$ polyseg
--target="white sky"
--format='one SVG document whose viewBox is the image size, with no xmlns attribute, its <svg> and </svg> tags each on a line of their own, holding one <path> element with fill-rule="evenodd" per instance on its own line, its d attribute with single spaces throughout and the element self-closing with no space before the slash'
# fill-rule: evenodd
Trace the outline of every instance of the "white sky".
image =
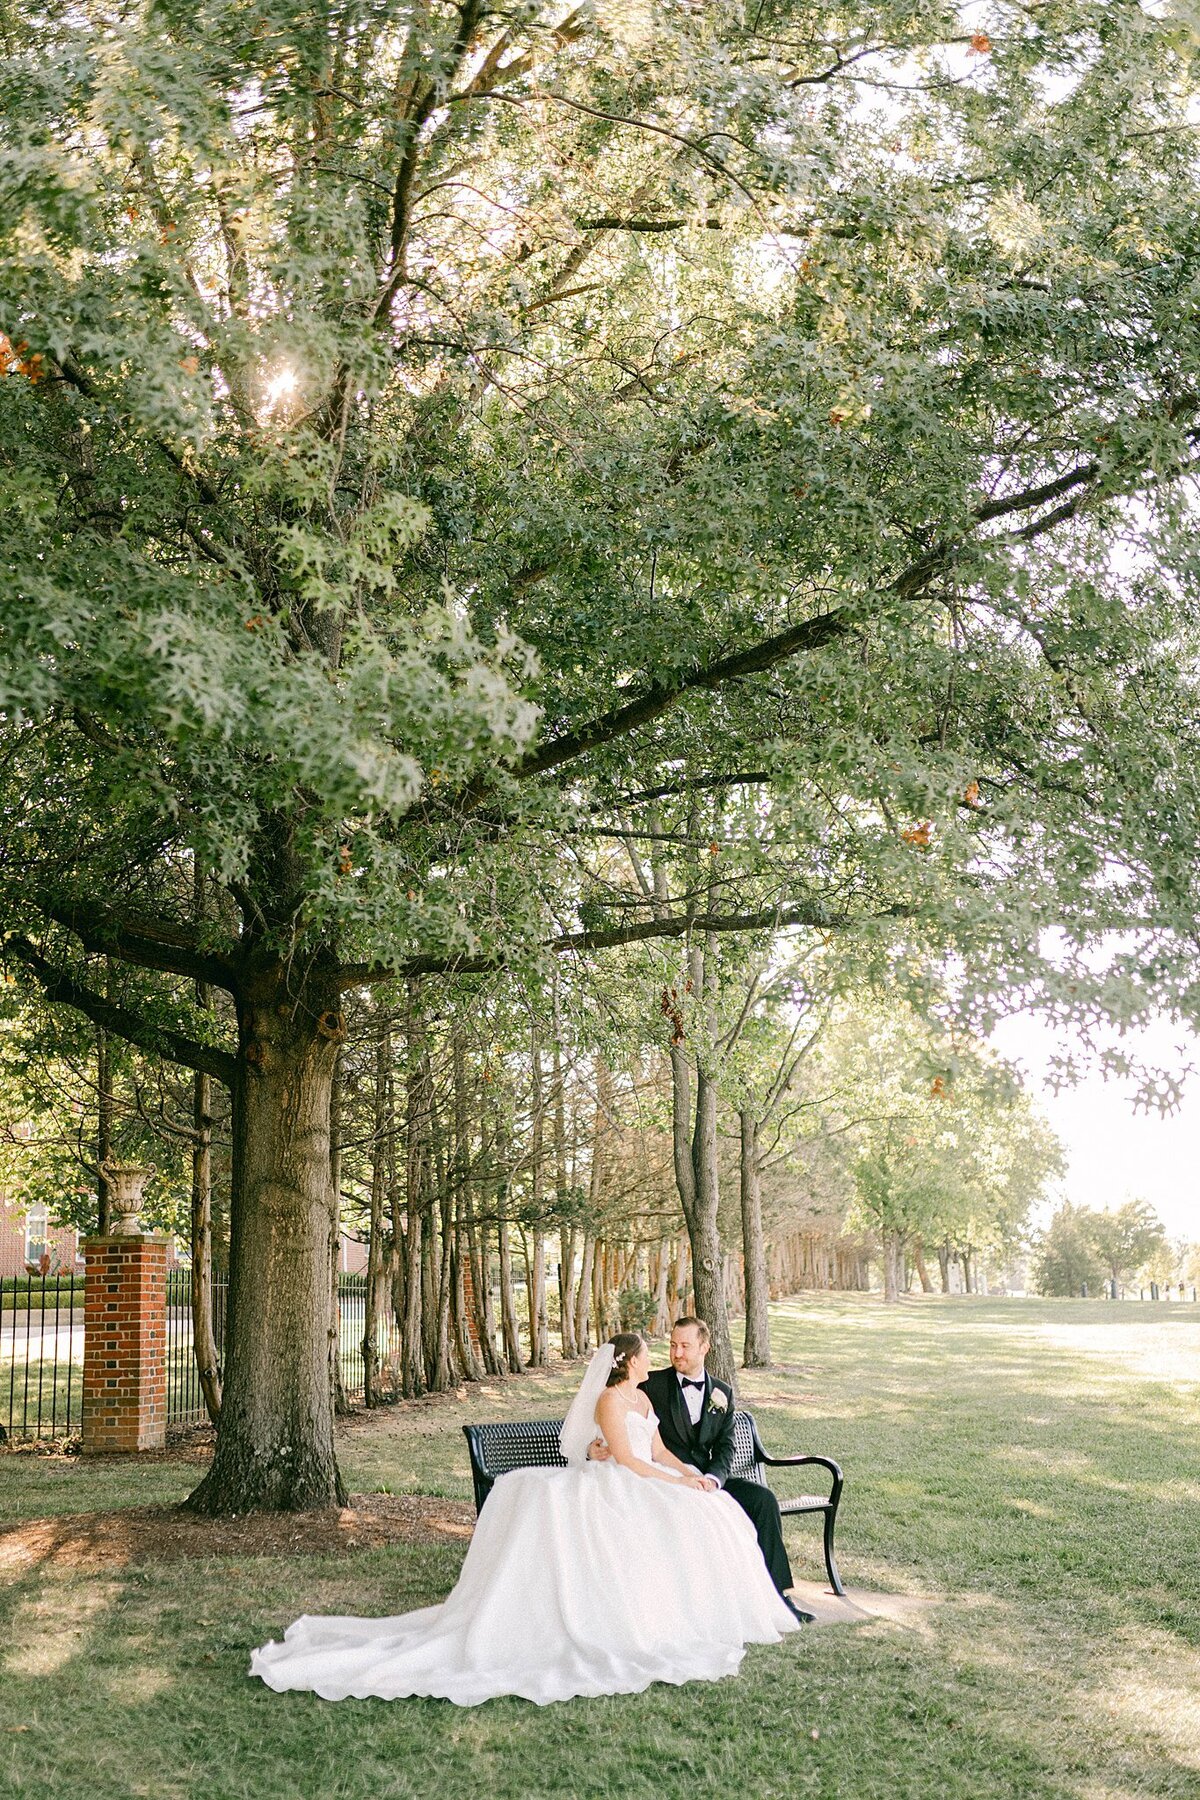
<svg viewBox="0 0 1200 1800">
<path fill-rule="evenodd" d="M 1133 1085 L 1090 1073 L 1074 1087 L 1054 1093 L 1044 1078 L 1052 1056 L 1070 1051 L 1084 1057 L 1080 1045 L 1028 1012 L 1003 1021 L 989 1040 L 999 1053 L 1022 1066 L 1028 1088 L 1063 1143 L 1070 1162 L 1062 1190 L 1071 1202 L 1102 1209 L 1116 1207 L 1129 1197 L 1145 1198 L 1152 1204 L 1171 1237 L 1200 1241 L 1200 1076 L 1186 1085 L 1180 1110 L 1168 1116 L 1133 1110 Z M 1200 1061 L 1200 1042 L 1182 1026 L 1165 1021 L 1126 1034 L 1121 1047 L 1161 1068 Z"/>
</svg>

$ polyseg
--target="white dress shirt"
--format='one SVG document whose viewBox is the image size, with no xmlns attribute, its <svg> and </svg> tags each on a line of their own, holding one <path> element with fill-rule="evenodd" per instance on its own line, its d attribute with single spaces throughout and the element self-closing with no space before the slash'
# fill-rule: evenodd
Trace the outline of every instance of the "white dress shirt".
<svg viewBox="0 0 1200 1800">
<path fill-rule="evenodd" d="M 691 1422 L 694 1427 L 699 1423 L 703 1404 L 704 1396 L 703 1378 L 701 1378 L 702 1385 L 698 1387 L 684 1386 L 684 1376 L 678 1376 L 682 1397 Z"/>
</svg>

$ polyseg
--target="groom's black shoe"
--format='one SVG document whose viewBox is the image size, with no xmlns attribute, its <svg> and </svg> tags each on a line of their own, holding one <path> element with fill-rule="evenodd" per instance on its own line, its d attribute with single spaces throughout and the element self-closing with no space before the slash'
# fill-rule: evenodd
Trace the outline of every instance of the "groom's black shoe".
<svg viewBox="0 0 1200 1800">
<path fill-rule="evenodd" d="M 785 1606 L 801 1624 L 810 1624 L 815 1622 L 815 1615 L 799 1608 L 794 1601 L 785 1594 L 780 1596 Z"/>
</svg>

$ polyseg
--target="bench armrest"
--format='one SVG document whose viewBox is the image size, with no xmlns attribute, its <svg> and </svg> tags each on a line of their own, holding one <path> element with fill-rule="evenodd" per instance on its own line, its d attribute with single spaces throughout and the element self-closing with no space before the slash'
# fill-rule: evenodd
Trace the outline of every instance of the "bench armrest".
<svg viewBox="0 0 1200 1800">
<path fill-rule="evenodd" d="M 831 1586 L 835 1594 L 842 1596 L 845 1592 L 834 1554 L 834 1530 L 844 1484 L 843 1472 L 838 1463 L 832 1459 L 818 1454 L 794 1454 L 774 1456 L 765 1451 L 754 1427 L 754 1446 L 756 1458 L 761 1468 L 782 1468 L 809 1465 L 820 1466 L 830 1474 L 830 1498 L 819 1508 L 824 1514 L 824 1551 L 826 1567 Z"/>
<path fill-rule="evenodd" d="M 757 1460 L 765 1466 L 774 1467 L 796 1466 L 806 1464 L 817 1464 L 827 1469 L 836 1484 L 840 1485 L 843 1481 L 843 1473 L 841 1467 L 831 1459 L 817 1454 L 792 1454 L 781 1456 L 774 1456 L 767 1453 L 760 1446 Z"/>
</svg>

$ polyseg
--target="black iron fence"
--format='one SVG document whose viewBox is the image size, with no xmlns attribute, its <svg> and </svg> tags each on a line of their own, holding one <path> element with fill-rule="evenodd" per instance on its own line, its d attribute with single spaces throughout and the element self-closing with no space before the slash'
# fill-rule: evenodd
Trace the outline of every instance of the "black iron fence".
<svg viewBox="0 0 1200 1800">
<path fill-rule="evenodd" d="M 13 1441 L 72 1437 L 80 1432 L 84 1334 L 84 1288 L 82 1276 L 53 1274 L 0 1278 L 0 1432 Z M 167 1422 L 171 1425 L 201 1425 L 207 1418 L 193 1346 L 189 1269 L 168 1270 L 166 1300 Z M 364 1392 L 363 1338 L 365 1334 L 367 1281 L 365 1275 L 341 1275 L 339 1282 L 339 1372 L 346 1399 L 361 1399 Z M 400 1334 L 390 1305 L 381 1307 L 376 1331 L 380 1389 L 385 1396 L 399 1393 Z M 228 1285 L 226 1277 L 214 1275 L 212 1300 L 214 1333 L 219 1363 L 224 1354 Z"/>
<path fill-rule="evenodd" d="M 193 1327 L 191 1305 L 191 1271 L 185 1268 L 168 1270 L 166 1300 L 167 1424 L 204 1424 L 208 1421 L 193 1344 Z M 225 1276 L 214 1275 L 212 1282 L 213 1329 L 219 1368 L 224 1354 L 228 1282 Z"/>
<path fill-rule="evenodd" d="M 365 1374 L 362 1350 L 366 1329 L 367 1278 L 365 1274 L 342 1274 L 339 1278 L 339 1369 L 343 1391 L 348 1400 L 362 1399 L 365 1391 Z M 391 1304 L 379 1306 L 376 1324 L 376 1346 L 379 1389 L 385 1397 L 398 1397 L 400 1385 L 400 1366 L 401 1335 Z"/>
<path fill-rule="evenodd" d="M 80 1428 L 84 1324 L 84 1288 L 80 1277 L 61 1274 L 0 1278 L 0 1422 L 9 1438 L 34 1439 L 70 1435 Z"/>
</svg>

